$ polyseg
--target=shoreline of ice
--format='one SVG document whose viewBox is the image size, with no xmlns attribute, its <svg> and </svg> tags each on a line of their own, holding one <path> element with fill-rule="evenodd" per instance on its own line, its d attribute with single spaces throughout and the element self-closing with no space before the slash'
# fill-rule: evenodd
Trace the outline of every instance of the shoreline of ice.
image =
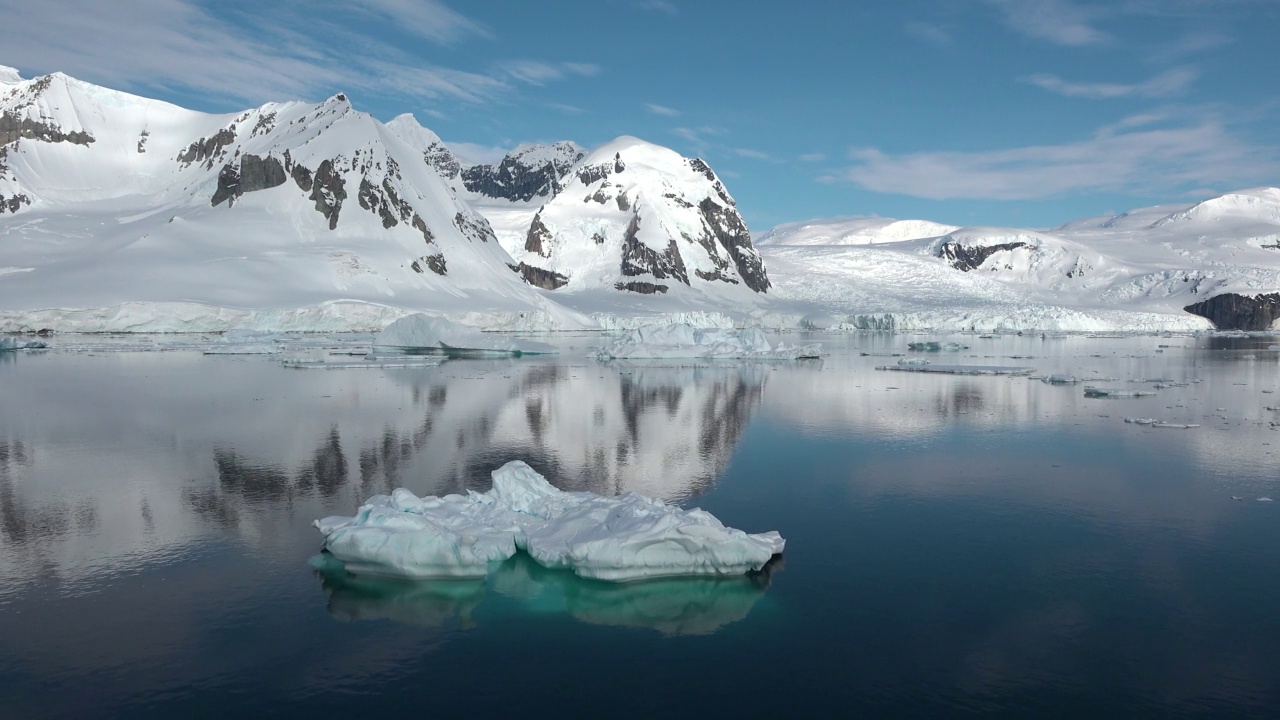
<svg viewBox="0 0 1280 720">
<path fill-rule="evenodd" d="M 494 564 L 502 562 L 523 551 L 544 567 L 569 569 L 581 577 L 617 582 L 666 577 L 739 575 L 758 570 L 785 548 L 785 540 L 776 532 L 749 534 L 726 526 L 702 509 L 687 510 L 630 492 L 616 497 L 558 490 L 522 461 L 513 461 L 492 472 L 493 488 L 485 493 L 420 497 L 403 488 L 368 499 L 352 517 L 326 517 L 312 523 L 324 535 L 324 547 L 352 573 L 413 578 L 474 578 L 487 576 Z"/>
<path fill-rule="evenodd" d="M 685 322 L 665 325 L 649 325 L 630 330 L 603 347 L 596 354 L 602 360 L 637 359 L 724 359 L 791 360 L 820 357 L 822 353 L 820 344 L 789 345 L 784 342 L 772 345 L 760 330 L 752 328 L 737 330 L 723 330 L 699 329 Z"/>
</svg>

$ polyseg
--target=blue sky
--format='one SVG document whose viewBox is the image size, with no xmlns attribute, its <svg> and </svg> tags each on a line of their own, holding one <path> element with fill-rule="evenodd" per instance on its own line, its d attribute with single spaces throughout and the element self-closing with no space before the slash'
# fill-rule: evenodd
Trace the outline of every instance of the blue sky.
<svg viewBox="0 0 1280 720">
<path fill-rule="evenodd" d="M 60 70 L 79 78 L 209 111 L 229 112 L 276 99 L 320 99 L 345 90 L 357 107 L 385 120 L 406 111 L 477 159 L 522 142 L 570 139 L 588 147 L 626 133 L 707 159 L 724 179 L 757 234 L 780 222 L 843 215 L 917 217 L 958 224 L 1051 226 L 1073 218 L 1158 203 L 1185 202 L 1241 187 L 1280 184 L 1280 3 L 1273 0 L 900 0 L 895 2 L 646 0 L 553 0 L 549 2 L 406 0 L 217 0 L 0 0 L 0 61 L 32 75 Z"/>
</svg>

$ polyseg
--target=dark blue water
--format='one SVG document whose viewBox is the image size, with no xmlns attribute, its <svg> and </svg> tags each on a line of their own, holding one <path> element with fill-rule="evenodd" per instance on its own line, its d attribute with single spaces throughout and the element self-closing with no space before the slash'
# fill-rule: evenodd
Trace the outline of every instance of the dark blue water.
<svg viewBox="0 0 1280 720">
<path fill-rule="evenodd" d="M 281 717 L 399 712 L 478 717 L 534 712 L 582 716 L 868 714 L 876 716 L 1265 717 L 1280 703 L 1280 507 L 1256 499 L 1280 494 L 1278 371 L 1272 338 L 959 338 L 972 348 L 937 361 L 1029 365 L 1041 372 L 1110 378 L 1093 384 L 1127 390 L 1165 384 L 1155 396 L 1126 400 L 1085 399 L 1081 386 L 1053 386 L 1029 378 L 932 376 L 876 371 L 915 336 L 821 337 L 835 352 L 823 361 L 776 365 L 664 363 L 601 364 L 585 356 L 590 339 L 570 339 L 558 360 L 449 361 L 436 368 L 326 371 L 281 369 L 271 360 L 81 345 L 0 358 L 0 705 L 10 717 Z M 788 540 L 786 556 L 757 577 L 610 585 L 546 570 L 518 556 L 483 582 L 402 583 L 354 577 L 314 566 L 320 540 L 311 519 L 350 512 L 367 496 L 403 485 L 423 494 L 486 488 L 488 472 L 510 459 L 525 459 L 563 488 L 608 493 L 633 490 L 708 509 L 730 525 L 754 532 L 778 529 Z M 1201 425 L 1185 431 L 1124 424 L 1126 415 Z"/>
</svg>

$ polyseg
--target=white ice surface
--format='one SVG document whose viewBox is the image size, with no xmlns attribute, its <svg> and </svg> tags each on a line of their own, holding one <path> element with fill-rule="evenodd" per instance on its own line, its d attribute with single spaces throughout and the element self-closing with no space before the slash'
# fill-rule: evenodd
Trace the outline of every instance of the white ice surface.
<svg viewBox="0 0 1280 720">
<path fill-rule="evenodd" d="M 493 487 L 489 492 L 419 498 L 405 488 L 369 499 L 353 517 L 327 517 L 313 523 L 325 537 L 325 547 L 352 572 L 421 578 L 485 576 L 494 562 L 503 561 L 522 549 L 543 566 L 570 569 L 581 577 L 617 581 L 676 576 L 737 575 L 759 569 L 786 544 L 776 531 L 752 535 L 724 526 L 712 515 L 699 509 L 686 510 L 632 493 L 612 497 L 558 491 L 524 462 L 512 461 L 492 473 Z"/>
<path fill-rule="evenodd" d="M 687 324 L 647 325 L 630 331 L 598 351 L 601 359 L 674 359 L 678 358 L 794 360 L 800 357 L 814 357 L 821 353 L 820 345 L 789 345 L 782 343 L 773 346 L 760 330 L 749 328 L 738 330 L 702 330 Z"/>
<path fill-rule="evenodd" d="M 373 344 L 377 347 L 430 350 L 449 352 L 472 352 L 519 355 L 526 354 L 556 354 L 558 349 L 549 344 L 519 339 L 504 335 L 483 332 L 440 317 L 418 313 L 396 320 L 381 331 L 375 338 Z"/>
</svg>

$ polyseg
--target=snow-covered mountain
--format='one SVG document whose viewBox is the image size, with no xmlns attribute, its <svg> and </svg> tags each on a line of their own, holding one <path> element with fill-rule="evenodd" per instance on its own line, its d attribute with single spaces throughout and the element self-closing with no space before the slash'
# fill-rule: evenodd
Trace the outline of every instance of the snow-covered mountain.
<svg viewBox="0 0 1280 720">
<path fill-rule="evenodd" d="M 482 197 L 516 202 L 547 201 L 563 189 L 562 180 L 585 155 L 584 150 L 572 142 L 563 141 L 552 144 L 528 144 L 520 146 L 493 165 L 473 165 L 460 171 L 461 181 L 467 191 Z"/>
<path fill-rule="evenodd" d="M 445 176 L 451 156 L 431 132 L 404 116 L 387 126 L 356 110 L 341 93 L 321 103 L 274 103 L 232 115 L 209 115 L 84 83 L 58 73 L 24 81 L 8 70 L 0 75 L 0 307 L 10 315 L 45 310 L 63 327 L 86 329 L 218 329 L 233 321 L 280 327 L 378 327 L 407 310 L 431 309 L 498 326 L 582 327 L 591 321 L 549 300 L 519 277 L 484 217 L 458 197 Z"/>
<path fill-rule="evenodd" d="M 761 248 L 778 288 L 776 309 L 791 306 L 794 312 L 832 313 L 833 322 L 864 327 L 975 329 L 1141 330 L 1223 328 L 1258 330 L 1270 328 L 1280 314 L 1280 189 L 1260 188 L 1229 193 L 1189 206 L 1161 206 L 1071 222 L 1051 230 L 981 227 L 955 228 L 936 237 L 874 244 L 842 242 L 835 233 L 822 234 L 813 228 L 840 228 L 845 220 L 794 223 L 771 230 Z M 815 244 L 814 237 L 832 237 L 829 244 Z"/>
<path fill-rule="evenodd" d="M 924 220 L 897 220 L 885 218 L 870 217 L 866 218 L 834 218 L 782 224 L 770 230 L 759 238 L 757 245 L 761 247 L 773 245 L 868 245 L 941 236 L 959 229 L 957 226 L 942 224 Z"/>
</svg>

